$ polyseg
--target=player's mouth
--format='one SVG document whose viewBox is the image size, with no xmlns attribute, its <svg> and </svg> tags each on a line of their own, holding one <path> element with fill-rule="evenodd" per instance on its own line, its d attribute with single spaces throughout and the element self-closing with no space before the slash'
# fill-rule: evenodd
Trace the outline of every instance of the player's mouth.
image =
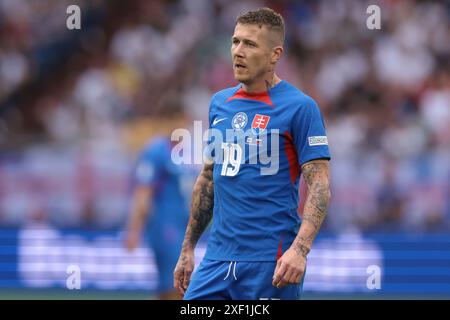
<svg viewBox="0 0 450 320">
<path fill-rule="evenodd" d="M 239 63 L 235 63 L 237 64 L 234 64 L 235 69 L 238 70 L 245 70 L 247 67 L 244 65 Z"/>
</svg>

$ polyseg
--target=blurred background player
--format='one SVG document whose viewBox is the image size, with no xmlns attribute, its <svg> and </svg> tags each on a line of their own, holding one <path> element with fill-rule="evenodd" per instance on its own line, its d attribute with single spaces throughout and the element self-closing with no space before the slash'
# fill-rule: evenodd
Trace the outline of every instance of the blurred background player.
<svg viewBox="0 0 450 320">
<path fill-rule="evenodd" d="M 132 251 L 138 247 L 142 234 L 146 232 L 146 239 L 154 254 L 159 276 L 159 282 L 157 290 L 159 300 L 171 300 L 180 298 L 173 286 L 173 273 L 178 257 L 188 219 L 188 201 L 185 195 L 189 185 L 189 175 L 190 169 L 185 166 L 175 165 L 171 158 L 171 152 L 175 142 L 170 141 L 170 134 L 174 129 L 186 126 L 185 116 L 180 113 L 175 113 L 167 117 L 166 134 L 154 137 L 146 144 L 138 158 L 134 173 L 134 180 L 127 234 L 125 244 L 128 250 Z"/>
</svg>

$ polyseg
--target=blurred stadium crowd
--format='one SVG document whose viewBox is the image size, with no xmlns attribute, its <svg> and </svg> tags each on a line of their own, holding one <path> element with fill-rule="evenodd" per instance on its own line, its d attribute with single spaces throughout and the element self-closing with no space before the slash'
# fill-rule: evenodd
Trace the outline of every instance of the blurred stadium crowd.
<svg viewBox="0 0 450 320">
<path fill-rule="evenodd" d="M 74 0 L 0 0 L 0 226 L 50 224 L 59 227 L 118 228 L 124 225 L 128 207 L 129 181 L 134 157 L 147 138 L 161 131 L 165 126 L 165 116 L 182 111 L 192 120 L 206 121 L 211 93 L 236 84 L 232 76 L 229 46 L 236 16 L 249 9 L 268 5 L 285 16 L 287 28 L 285 52 L 277 73 L 316 99 L 324 115 L 332 152 L 332 182 L 333 198 L 325 228 L 330 231 L 413 231 L 422 232 L 450 230 L 450 2 L 420 1 L 269 1 L 189 0 L 75 1 L 81 7 L 81 30 L 67 30 L 66 25 L 66 9 Z M 378 4 L 381 9 L 381 30 L 369 30 L 366 26 L 368 4 Z"/>
</svg>

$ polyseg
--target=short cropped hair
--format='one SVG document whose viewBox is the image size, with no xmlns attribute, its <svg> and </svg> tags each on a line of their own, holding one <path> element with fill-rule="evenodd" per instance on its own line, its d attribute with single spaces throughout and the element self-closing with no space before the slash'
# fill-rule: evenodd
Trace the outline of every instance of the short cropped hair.
<svg viewBox="0 0 450 320">
<path fill-rule="evenodd" d="M 271 31 L 276 33 L 281 45 L 284 44 L 285 34 L 285 26 L 283 17 L 280 14 L 269 8 L 266 7 L 251 11 L 243 14 L 237 17 L 236 24 L 248 24 L 257 25 L 260 27 L 265 26 Z"/>
</svg>

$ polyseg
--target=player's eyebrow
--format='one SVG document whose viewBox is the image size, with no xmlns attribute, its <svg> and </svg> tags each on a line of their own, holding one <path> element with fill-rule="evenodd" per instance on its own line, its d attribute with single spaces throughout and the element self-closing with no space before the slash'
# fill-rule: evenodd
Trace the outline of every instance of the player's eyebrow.
<svg viewBox="0 0 450 320">
<path fill-rule="evenodd" d="M 247 39 L 244 39 L 243 42 L 249 44 L 257 45 L 257 43 L 255 41 Z"/>
<path fill-rule="evenodd" d="M 242 39 L 242 40 L 235 36 L 233 36 L 232 35 L 231 40 L 233 43 L 236 39 L 237 40 L 244 42 L 246 44 L 251 44 L 257 46 L 257 43 L 255 41 L 248 39 Z"/>
</svg>

